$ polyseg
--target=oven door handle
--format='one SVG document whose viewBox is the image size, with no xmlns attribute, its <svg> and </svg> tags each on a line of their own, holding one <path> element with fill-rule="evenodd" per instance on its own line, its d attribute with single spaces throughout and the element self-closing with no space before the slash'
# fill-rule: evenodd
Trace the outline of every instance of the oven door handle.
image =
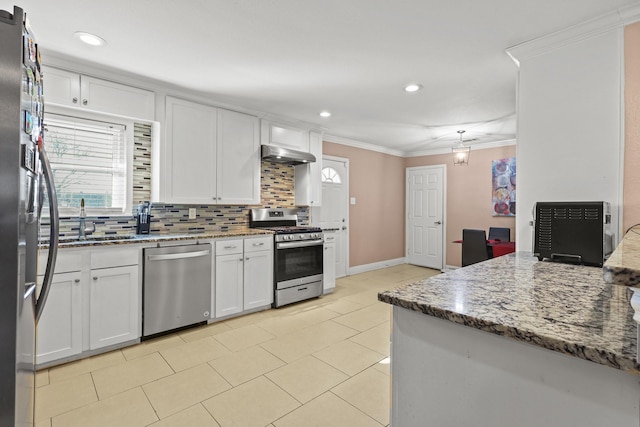
<svg viewBox="0 0 640 427">
<path fill-rule="evenodd" d="M 306 247 L 323 245 L 323 239 L 318 239 L 316 240 L 309 240 L 294 242 L 281 242 L 277 243 L 276 248 L 279 249 L 286 249 L 291 248 Z"/>
</svg>

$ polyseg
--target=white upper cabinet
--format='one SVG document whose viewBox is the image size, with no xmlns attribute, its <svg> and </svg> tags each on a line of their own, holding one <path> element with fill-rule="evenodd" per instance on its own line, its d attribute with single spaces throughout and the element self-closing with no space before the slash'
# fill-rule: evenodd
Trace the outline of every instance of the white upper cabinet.
<svg viewBox="0 0 640 427">
<path fill-rule="evenodd" d="M 172 97 L 166 97 L 166 113 L 164 157 L 164 171 L 161 175 L 164 179 L 166 202 L 188 204 L 213 204 L 217 203 L 216 186 L 216 146 L 217 112 L 216 108 Z"/>
<path fill-rule="evenodd" d="M 217 203 L 232 204 L 260 204 L 260 158 L 259 125 L 257 117 L 222 109 L 217 109 Z"/>
<path fill-rule="evenodd" d="M 304 129 L 297 128 L 282 124 L 271 122 L 266 120 L 262 120 L 261 125 L 261 143 L 293 149 L 305 152 L 309 152 L 309 131 Z"/>
<path fill-rule="evenodd" d="M 164 155 L 164 170 L 161 174 L 165 186 L 164 201 L 173 203 L 192 204 L 260 204 L 260 163 L 258 118 L 244 114 L 213 107 L 172 97 L 166 97 L 166 133 Z"/>
<path fill-rule="evenodd" d="M 153 92 L 130 86 L 116 83 L 54 68 L 44 68 L 44 74 L 45 102 L 54 104 L 91 109 L 97 111 L 142 119 L 155 120 L 155 96 Z"/>
<path fill-rule="evenodd" d="M 310 148 L 310 153 L 315 156 L 316 162 L 298 165 L 295 166 L 295 204 L 298 206 L 321 206 L 322 184 L 321 180 L 322 166 L 322 133 L 311 131 L 309 132 Z"/>
</svg>

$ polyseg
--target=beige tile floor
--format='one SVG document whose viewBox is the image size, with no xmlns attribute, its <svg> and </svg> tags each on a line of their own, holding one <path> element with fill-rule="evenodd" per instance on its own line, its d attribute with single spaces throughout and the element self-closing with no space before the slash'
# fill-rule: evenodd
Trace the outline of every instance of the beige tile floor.
<svg viewBox="0 0 640 427">
<path fill-rule="evenodd" d="M 338 279 L 334 294 L 277 309 L 269 310 L 183 331 L 119 350 L 37 372 L 36 427 L 133 427 L 142 426 L 165 427 L 220 427 L 387 426 L 389 422 L 390 371 L 388 366 L 391 306 L 377 301 L 377 292 L 439 273 L 433 270 L 407 265 L 400 265 Z"/>
</svg>

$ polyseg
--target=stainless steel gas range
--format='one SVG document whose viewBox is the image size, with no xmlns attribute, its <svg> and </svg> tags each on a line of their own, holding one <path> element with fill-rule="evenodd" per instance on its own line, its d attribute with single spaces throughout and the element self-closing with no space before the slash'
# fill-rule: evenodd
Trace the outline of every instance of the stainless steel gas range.
<svg viewBox="0 0 640 427">
<path fill-rule="evenodd" d="M 298 218 L 296 209 L 273 208 L 273 209 L 251 209 L 250 226 L 254 228 L 259 228 L 274 231 L 275 250 L 274 257 L 274 307 L 278 307 L 292 303 L 320 296 L 323 291 L 323 234 L 321 229 L 317 227 L 297 226 Z"/>
</svg>

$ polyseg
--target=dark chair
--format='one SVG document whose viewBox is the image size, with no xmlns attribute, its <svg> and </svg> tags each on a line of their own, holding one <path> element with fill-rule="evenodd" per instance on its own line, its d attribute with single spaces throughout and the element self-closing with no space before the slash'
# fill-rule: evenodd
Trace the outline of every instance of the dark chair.
<svg viewBox="0 0 640 427">
<path fill-rule="evenodd" d="M 463 229 L 462 250 L 462 267 L 466 266 L 490 259 L 487 245 L 486 236 L 486 232 L 483 230 L 467 229 Z"/>
<path fill-rule="evenodd" d="M 510 240 L 510 229 L 508 228 L 494 227 L 490 227 L 489 230 L 489 234 L 488 239 L 490 240 L 494 240 L 498 239 L 501 241 L 505 242 L 509 242 Z"/>
</svg>

